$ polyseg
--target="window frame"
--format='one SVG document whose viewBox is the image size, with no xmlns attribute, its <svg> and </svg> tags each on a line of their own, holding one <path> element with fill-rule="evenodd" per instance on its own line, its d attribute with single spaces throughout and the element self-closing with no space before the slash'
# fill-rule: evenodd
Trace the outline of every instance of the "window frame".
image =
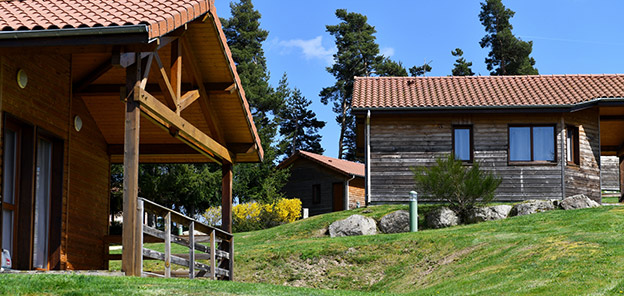
<svg viewBox="0 0 624 296">
<path fill-rule="evenodd" d="M 312 204 L 320 204 L 322 199 L 321 196 L 321 185 L 319 184 L 313 184 L 312 187 Z"/>
<path fill-rule="evenodd" d="M 452 134 L 452 149 L 451 149 L 453 157 L 455 158 L 455 130 L 460 129 L 468 129 L 469 131 L 469 150 L 470 159 L 468 160 L 460 160 L 464 163 L 473 163 L 474 161 L 474 140 L 473 125 L 452 125 L 451 136 Z"/>
<path fill-rule="evenodd" d="M 515 165 L 558 165 L 557 134 L 557 123 L 550 124 L 546 123 L 547 124 L 508 124 L 507 131 L 507 158 L 508 164 Z M 533 128 L 536 127 L 553 127 L 553 137 L 554 159 L 551 161 L 538 160 L 534 160 L 534 139 Z M 530 139 L 530 156 L 531 160 L 511 160 L 511 145 L 510 128 L 521 128 L 523 127 L 531 129 L 529 133 Z"/>
<path fill-rule="evenodd" d="M 578 126 L 570 125 L 566 125 L 566 164 L 572 166 L 580 166 L 580 132 Z M 568 139 L 573 134 L 573 138 L 570 145 L 568 142 Z M 571 161 L 568 157 L 568 150 L 571 154 Z"/>
</svg>

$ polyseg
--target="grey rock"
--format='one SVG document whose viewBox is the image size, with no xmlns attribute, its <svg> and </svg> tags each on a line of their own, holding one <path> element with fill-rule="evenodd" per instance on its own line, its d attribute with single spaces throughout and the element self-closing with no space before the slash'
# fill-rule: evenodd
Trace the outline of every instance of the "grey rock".
<svg viewBox="0 0 624 296">
<path fill-rule="evenodd" d="M 552 210 L 554 210 L 556 207 L 552 200 L 530 200 L 514 205 L 510 212 L 510 216 L 519 216 L 537 213 Z"/>
<path fill-rule="evenodd" d="M 372 235 L 377 234 L 377 229 L 375 220 L 361 215 L 352 215 L 346 219 L 333 222 L 329 227 L 329 231 L 330 237 L 352 236 L 361 235 Z"/>
<path fill-rule="evenodd" d="M 560 207 L 565 210 L 578 209 L 598 207 L 601 205 L 584 194 L 580 194 L 578 195 L 571 196 L 564 199 L 560 202 Z"/>
<path fill-rule="evenodd" d="M 409 232 L 410 228 L 409 227 L 410 221 L 409 212 L 404 210 L 399 210 L 388 214 L 382 217 L 379 224 L 379 229 L 384 233 L 396 233 Z"/>
<path fill-rule="evenodd" d="M 447 207 L 442 207 L 430 212 L 426 216 L 426 222 L 429 227 L 434 228 L 442 228 L 459 225 L 460 220 L 456 213 Z"/>
<path fill-rule="evenodd" d="M 508 205 L 499 205 L 495 206 L 476 208 L 468 213 L 467 222 L 470 223 L 476 223 L 486 221 L 490 221 L 495 220 L 504 219 L 508 217 L 511 210 L 512 210 L 512 206 Z"/>
</svg>

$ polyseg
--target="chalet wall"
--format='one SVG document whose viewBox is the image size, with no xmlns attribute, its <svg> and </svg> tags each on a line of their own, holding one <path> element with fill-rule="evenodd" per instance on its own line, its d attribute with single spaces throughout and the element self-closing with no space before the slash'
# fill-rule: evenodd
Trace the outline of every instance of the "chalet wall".
<svg viewBox="0 0 624 296">
<path fill-rule="evenodd" d="M 349 194 L 349 209 L 354 209 L 358 207 L 358 201 L 360 207 L 365 207 L 365 178 L 358 177 L 348 182 L 349 186 L 348 190 Z"/>
<path fill-rule="evenodd" d="M 287 198 L 299 198 L 302 202 L 302 208 L 309 208 L 309 212 L 310 216 L 325 213 L 332 212 L 333 208 L 332 184 L 346 181 L 345 176 L 335 172 L 307 159 L 300 158 L 291 165 L 290 170 L 291 174 L 288 183 L 284 186 L 283 191 Z M 313 204 L 312 199 L 312 186 L 316 184 L 320 184 L 321 192 L 321 200 L 319 204 Z"/>
<path fill-rule="evenodd" d="M 105 259 L 105 246 L 102 239 L 108 232 L 109 195 L 110 165 L 106 141 L 88 111 L 83 101 L 76 96 L 72 101 L 71 119 L 76 115 L 80 116 L 83 122 L 83 126 L 79 133 L 72 126 L 69 143 L 70 149 L 70 157 L 69 162 L 70 176 L 67 215 L 67 269 L 104 269 L 108 263 Z"/>
<path fill-rule="evenodd" d="M 496 201 L 516 201 L 530 199 L 560 199 L 562 195 L 560 158 L 562 155 L 560 142 L 556 144 L 557 158 L 556 164 L 531 165 L 508 165 L 508 124 L 551 124 L 556 125 L 557 140 L 561 141 L 561 113 L 539 113 L 537 114 L 464 114 L 442 115 L 384 115 L 372 114 L 371 119 L 371 201 L 375 203 L 396 202 L 406 202 L 409 190 L 414 190 L 413 175 L 409 168 L 417 166 L 428 166 L 433 164 L 438 157 L 443 157 L 452 152 L 452 125 L 473 124 L 474 142 L 474 159 L 480 162 L 483 169 L 494 173 L 502 178 L 502 182 L 496 193 Z M 589 176 L 590 183 L 587 190 L 576 189 L 581 185 L 578 181 L 579 175 L 572 175 L 569 180 L 576 180 L 565 187 L 569 193 L 582 191 L 593 197 L 598 193 L 594 183 L 600 178 L 596 173 L 598 149 L 595 143 L 583 142 L 583 165 L 580 172 Z M 582 123 L 587 134 L 593 136 L 594 142 L 598 142 L 597 129 L 591 122 L 595 116 L 583 120 L 583 116 L 597 114 L 594 109 L 570 116 L 569 120 Z"/>
<path fill-rule="evenodd" d="M 109 163 L 104 140 L 83 103 L 80 99 L 71 100 L 71 57 L 67 55 L 32 55 L 24 56 L 17 55 L 9 57 L 2 57 L 1 86 L 0 97 L 2 111 L 22 121 L 47 131 L 63 141 L 63 164 L 61 232 L 60 267 L 64 269 L 99 269 L 105 267 L 103 237 L 108 231 L 108 201 Z M 28 83 L 25 89 L 19 88 L 16 81 L 17 69 L 23 69 L 28 75 Z M 73 118 L 79 114 L 83 121 L 83 129 L 77 133 L 73 128 Z"/>
<path fill-rule="evenodd" d="M 600 136 L 599 125 L 599 112 L 598 108 L 590 109 L 564 115 L 565 124 L 579 127 L 579 144 L 580 166 L 566 165 L 565 177 L 566 189 L 566 196 L 578 194 L 584 194 L 597 201 L 600 202 L 601 198 L 600 189 L 600 144 L 599 140 Z"/>
<path fill-rule="evenodd" d="M 620 190 L 620 185 L 619 178 L 620 180 L 619 165 L 619 158 L 616 156 L 601 156 L 600 161 L 600 165 L 602 184 L 601 186 L 603 190 Z"/>
</svg>

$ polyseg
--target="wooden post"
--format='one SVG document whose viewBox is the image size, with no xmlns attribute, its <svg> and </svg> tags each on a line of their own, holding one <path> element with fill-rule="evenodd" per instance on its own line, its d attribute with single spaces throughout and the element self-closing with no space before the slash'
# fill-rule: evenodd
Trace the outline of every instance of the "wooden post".
<svg viewBox="0 0 624 296">
<path fill-rule="evenodd" d="M 210 233 L 210 278 L 213 280 L 217 279 L 216 278 L 216 267 L 217 269 L 215 257 L 216 255 L 216 249 L 215 232 L 213 229 Z"/>
<path fill-rule="evenodd" d="M 232 236 L 229 243 L 229 266 L 228 266 L 230 277 L 229 275 L 229 280 L 232 281 L 234 280 L 234 275 L 233 277 L 234 271 L 233 273 L 234 259 L 234 237 Z"/>
<path fill-rule="evenodd" d="M 141 77 L 140 54 L 136 52 L 135 57 L 135 63 L 126 69 L 126 90 L 135 90 L 133 95 L 127 96 L 125 118 L 124 147 L 124 173 L 123 196 L 123 224 L 122 247 L 122 271 L 129 276 L 141 276 L 142 268 L 142 239 L 137 231 L 137 224 L 141 218 L 137 216 L 138 188 L 139 137 L 140 110 L 136 99 L 137 95 L 138 83 Z"/>
<path fill-rule="evenodd" d="M 192 279 L 195 277 L 195 248 L 194 227 L 194 221 L 191 221 L 189 227 L 189 245 L 190 249 L 189 254 L 189 278 Z"/>
<path fill-rule="evenodd" d="M 142 199 L 137 199 L 137 216 L 138 218 L 135 224 L 135 231 L 138 235 L 135 242 L 134 247 L 137 248 L 139 256 L 137 263 L 138 272 L 137 276 L 142 276 L 143 270 L 142 265 L 143 267 L 143 235 L 144 215 L 145 217 L 144 210 L 144 203 Z"/>
<path fill-rule="evenodd" d="M 222 166 L 222 226 L 221 229 L 229 233 L 232 233 L 232 185 L 233 179 L 232 164 L 224 162 Z"/>
<path fill-rule="evenodd" d="M 164 217 L 165 227 L 165 242 L 164 240 L 165 246 L 164 245 L 165 256 L 164 261 L 165 269 L 164 276 L 168 279 L 171 275 L 171 212 L 167 212 L 166 216 Z"/>
</svg>

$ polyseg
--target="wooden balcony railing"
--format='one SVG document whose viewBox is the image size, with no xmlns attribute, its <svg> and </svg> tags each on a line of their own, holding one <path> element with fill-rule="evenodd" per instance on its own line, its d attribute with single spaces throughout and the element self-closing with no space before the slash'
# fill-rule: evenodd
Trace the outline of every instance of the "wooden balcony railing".
<svg viewBox="0 0 624 296">
<path fill-rule="evenodd" d="M 137 209 L 143 222 L 142 233 L 144 243 L 164 242 L 164 252 L 156 251 L 142 246 L 143 260 L 157 260 L 164 261 L 164 271 L 142 271 L 142 276 L 156 276 L 161 277 L 182 276 L 191 278 L 200 277 L 208 277 L 212 279 L 233 280 L 233 235 L 222 230 L 206 225 L 194 219 L 145 199 L 139 198 Z M 189 236 L 172 234 L 172 223 L 185 226 L 189 229 Z M 186 247 L 190 250 L 184 254 L 172 254 L 171 247 L 172 243 Z M 155 225 L 149 226 L 145 221 L 148 213 L 155 216 L 154 221 L 163 221 L 159 230 Z M 110 237 L 106 240 L 110 243 L 121 243 L 121 237 Z M 172 270 L 172 264 L 185 267 L 187 271 Z M 121 256 L 117 254 L 109 254 L 109 260 L 120 260 Z M 196 236 L 195 232 L 200 232 L 205 234 Z M 197 261 L 203 260 L 205 263 Z"/>
</svg>

